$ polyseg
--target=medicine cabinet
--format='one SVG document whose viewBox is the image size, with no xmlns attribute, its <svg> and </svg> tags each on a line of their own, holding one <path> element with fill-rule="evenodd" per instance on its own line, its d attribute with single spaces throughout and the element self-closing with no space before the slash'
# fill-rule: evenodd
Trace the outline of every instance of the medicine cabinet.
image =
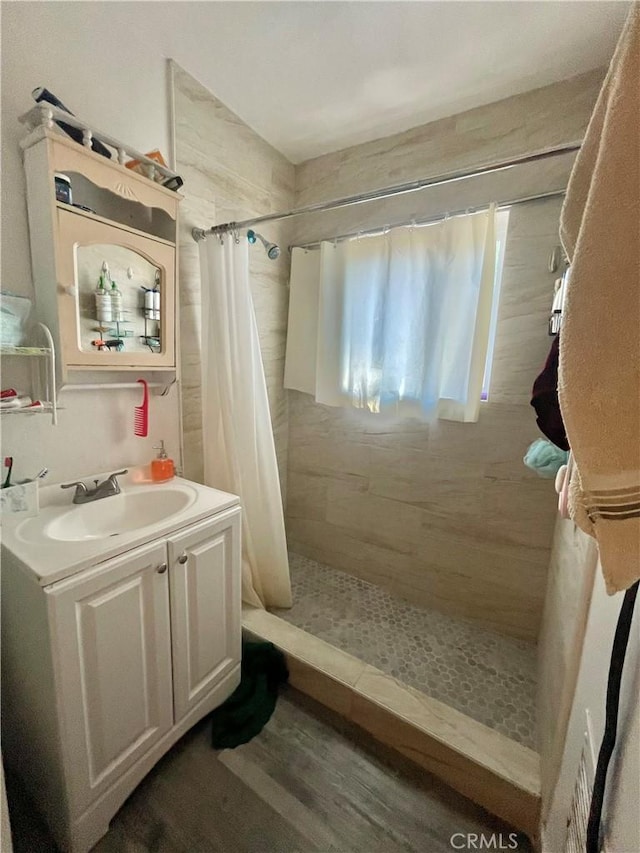
<svg viewBox="0 0 640 853">
<path fill-rule="evenodd" d="M 176 374 L 176 290 L 178 209 L 181 196 L 155 180 L 176 174 L 75 118 L 65 117 L 84 131 L 84 146 L 63 135 L 55 124 L 57 109 L 39 105 L 20 119 L 31 131 L 22 143 L 26 181 L 31 251 L 37 315 L 51 330 L 58 355 L 58 380 L 63 383 L 82 381 L 82 371 L 164 371 Z M 112 148 L 113 160 L 94 152 L 90 146 L 94 137 Z M 149 167 L 143 175 L 123 165 L 131 156 Z"/>
</svg>

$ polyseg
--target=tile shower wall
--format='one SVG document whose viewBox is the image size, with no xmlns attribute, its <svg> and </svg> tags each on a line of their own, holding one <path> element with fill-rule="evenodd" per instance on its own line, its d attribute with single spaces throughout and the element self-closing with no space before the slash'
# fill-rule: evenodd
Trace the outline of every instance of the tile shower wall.
<svg viewBox="0 0 640 853">
<path fill-rule="evenodd" d="M 550 802 L 560 768 L 571 708 L 577 681 L 598 556 L 596 541 L 580 530 L 572 521 L 558 518 L 555 527 L 546 596 L 538 646 L 537 714 L 540 738 L 538 746 L 540 752 L 543 817 Z"/>
<path fill-rule="evenodd" d="M 381 421 L 377 416 L 319 406 L 308 396 L 290 391 L 287 526 L 291 550 L 378 584 L 413 603 L 470 619 L 515 637 L 536 640 L 540 624 L 555 515 L 554 486 L 525 469 L 521 461 L 528 444 L 539 435 L 529 403 L 530 387 L 548 351 L 547 322 L 554 277 L 546 271 L 548 254 L 557 241 L 560 200 L 547 200 L 513 207 L 510 218 L 490 398 L 476 424 Z M 603 75 L 598 71 L 393 136 L 322 157 L 296 168 L 297 204 L 301 205 L 513 156 L 582 138 Z M 494 199 L 510 199 L 564 186 L 573 158 L 564 156 L 552 162 L 444 187 L 393 201 L 306 219 L 296 230 L 296 243 Z"/>
<path fill-rule="evenodd" d="M 200 339 L 200 282 L 197 247 L 191 236 L 191 228 L 223 222 L 236 221 L 290 208 L 293 202 L 294 166 L 262 139 L 180 66 L 172 62 L 176 157 L 177 169 L 184 179 L 184 200 L 181 206 L 180 261 L 180 319 L 183 398 L 183 420 L 185 459 L 185 476 L 202 482 L 203 475 L 201 414 Z M 261 246 L 250 249 L 251 283 L 267 385 L 283 495 L 286 487 L 287 453 L 287 397 L 283 387 L 283 377 L 288 297 L 289 253 L 283 250 L 278 261 L 269 261 Z M 275 223 L 264 227 L 264 235 L 284 248 L 289 244 L 284 226 Z"/>
<path fill-rule="evenodd" d="M 483 106 L 390 136 L 306 161 L 296 167 L 296 204 L 300 205 L 398 183 L 514 156 L 581 139 L 595 102 L 606 69 L 601 69 Z"/>
</svg>

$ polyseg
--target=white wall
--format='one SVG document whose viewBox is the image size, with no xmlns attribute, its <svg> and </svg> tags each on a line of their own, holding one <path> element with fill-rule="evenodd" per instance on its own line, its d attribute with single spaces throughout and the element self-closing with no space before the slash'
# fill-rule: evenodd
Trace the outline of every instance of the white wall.
<svg viewBox="0 0 640 853">
<path fill-rule="evenodd" d="M 156 147 L 170 155 L 170 121 L 166 64 L 162 41 L 145 31 L 142 4 L 100 3 L 21 3 L 2 3 L 2 288 L 32 296 L 24 178 L 18 144 L 23 132 L 17 117 L 32 106 L 31 89 L 42 84 L 58 95 L 69 108 L 143 152 Z M 140 402 L 140 394 L 132 391 L 76 392 L 63 393 L 60 425 L 54 429 L 46 416 L 5 416 L 2 421 L 2 454 L 16 457 L 15 479 L 32 474 L 42 466 L 50 467 L 52 482 L 79 476 L 88 471 L 114 469 L 126 464 L 142 464 L 152 457 L 151 445 L 162 437 L 175 459 L 179 451 L 178 397 L 174 388 L 167 398 L 152 398 L 149 439 L 133 437 L 133 407 Z M 7 358 L 3 365 L 2 387 L 22 382 L 24 374 Z"/>
<path fill-rule="evenodd" d="M 603 731 L 607 678 L 614 632 L 623 597 L 621 593 L 611 597 L 606 595 L 601 571 L 598 567 L 592 596 L 575 696 L 568 727 L 561 769 L 547 821 L 542 834 L 544 852 L 555 853 L 562 850 L 571 800 L 586 729 L 586 710 L 590 714 L 596 757 Z M 608 794 L 604 810 L 604 823 L 609 853 L 638 853 L 640 846 L 640 720 L 638 697 L 640 693 L 640 600 L 636 607 L 623 674 L 617 747 L 608 774 Z"/>
<path fill-rule="evenodd" d="M 33 105 L 31 90 L 42 84 L 58 95 L 71 110 L 143 152 L 156 147 L 169 154 L 170 122 L 168 106 L 168 73 L 162 46 L 154 34 L 141 31 L 144 16 L 129 20 L 128 6 L 138 7 L 145 4 L 16 2 L 2 4 L 2 128 L 3 160 L 2 213 L 5 242 L 2 263 L 4 288 L 10 278 L 24 275 L 24 255 L 28 250 L 26 226 L 23 216 L 16 216 L 16 194 L 23 185 L 22 169 L 18 167 L 17 143 L 22 133 L 17 117 Z"/>
</svg>

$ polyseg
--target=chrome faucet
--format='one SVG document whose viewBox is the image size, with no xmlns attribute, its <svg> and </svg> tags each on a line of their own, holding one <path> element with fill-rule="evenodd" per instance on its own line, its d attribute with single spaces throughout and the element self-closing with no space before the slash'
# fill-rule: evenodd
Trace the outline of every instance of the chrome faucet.
<svg viewBox="0 0 640 853">
<path fill-rule="evenodd" d="M 127 469 L 113 473 L 101 483 L 96 479 L 94 481 L 95 487 L 91 489 L 87 488 L 86 483 L 79 481 L 61 485 L 61 489 L 76 488 L 72 503 L 77 504 L 82 504 L 91 502 L 119 494 L 121 490 L 116 477 L 129 473 Z"/>
</svg>

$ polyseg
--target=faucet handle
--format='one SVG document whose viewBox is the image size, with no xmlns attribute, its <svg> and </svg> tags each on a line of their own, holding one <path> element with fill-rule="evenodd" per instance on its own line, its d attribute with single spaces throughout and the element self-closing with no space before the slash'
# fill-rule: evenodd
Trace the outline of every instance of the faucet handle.
<svg viewBox="0 0 640 853">
<path fill-rule="evenodd" d="M 88 490 L 86 484 L 81 481 L 77 481 L 71 483 L 65 484 L 61 484 L 61 489 L 67 489 L 75 487 L 75 491 L 73 501 L 73 503 L 82 503 L 88 494 Z"/>
<path fill-rule="evenodd" d="M 113 489 L 115 494 L 120 494 L 120 487 L 118 482 L 117 477 L 128 473 L 128 468 L 120 471 L 115 472 L 109 475 L 107 479 L 105 480 L 104 485 L 109 485 Z"/>
<path fill-rule="evenodd" d="M 124 475 L 128 473 L 128 469 L 123 469 L 125 470 L 118 471 L 111 474 L 108 479 L 114 478 L 118 476 Z"/>
<path fill-rule="evenodd" d="M 76 487 L 86 490 L 86 486 L 84 482 L 80 481 L 76 481 L 69 483 L 60 485 L 60 488 L 65 489 Z"/>
</svg>

